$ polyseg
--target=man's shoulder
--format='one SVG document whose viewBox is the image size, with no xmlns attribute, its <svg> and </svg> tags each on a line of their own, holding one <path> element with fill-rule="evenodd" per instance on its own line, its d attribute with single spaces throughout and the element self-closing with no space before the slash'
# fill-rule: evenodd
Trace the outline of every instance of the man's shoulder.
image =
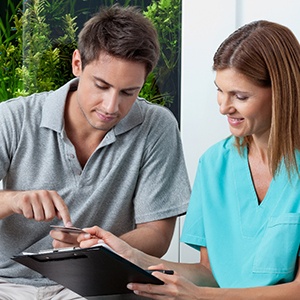
<svg viewBox="0 0 300 300">
<path fill-rule="evenodd" d="M 154 103 L 149 101 L 144 98 L 138 97 L 136 100 L 139 106 L 143 107 L 144 109 L 158 111 L 168 111 L 166 112 L 171 113 L 171 111 L 166 107 L 159 104 Z"/>
<path fill-rule="evenodd" d="M 12 112 L 16 113 L 19 111 L 23 113 L 27 110 L 29 110 L 33 111 L 37 109 L 39 110 L 41 108 L 47 97 L 51 92 L 43 92 L 39 93 L 35 93 L 31 95 L 27 96 L 22 96 L 15 98 L 10 99 L 0 103 L 0 111 L 1 109 L 6 112 L 9 111 L 14 111 Z"/>
<path fill-rule="evenodd" d="M 59 88 L 55 90 L 45 91 L 31 94 L 31 95 L 24 96 L 20 96 L 15 98 L 9 99 L 5 101 L 0 103 L 0 105 L 14 107 L 26 107 L 28 106 L 33 107 L 37 107 L 42 106 L 45 101 L 49 98 L 49 101 L 52 101 L 52 98 L 59 98 L 60 95 L 66 96 L 67 92 L 71 89 L 76 89 L 78 83 L 78 79 L 75 79 L 71 80 L 67 83 Z"/>
<path fill-rule="evenodd" d="M 154 118 L 157 120 L 161 120 L 161 121 L 165 120 L 169 122 L 177 122 L 177 121 L 173 113 L 167 107 L 154 103 L 150 102 L 143 98 L 138 97 L 136 101 L 137 106 L 139 107 L 142 113 L 145 118 Z"/>
</svg>

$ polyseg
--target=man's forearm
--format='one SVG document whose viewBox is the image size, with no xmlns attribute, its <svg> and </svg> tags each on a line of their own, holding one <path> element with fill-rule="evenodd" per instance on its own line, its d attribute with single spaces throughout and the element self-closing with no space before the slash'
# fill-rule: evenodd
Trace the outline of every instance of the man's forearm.
<svg viewBox="0 0 300 300">
<path fill-rule="evenodd" d="M 140 227 L 142 228 L 137 228 L 131 231 L 120 236 L 121 239 L 125 241 L 133 247 L 138 249 L 148 254 L 156 257 L 160 257 L 164 255 L 168 249 L 169 243 L 165 241 L 163 237 L 157 231 L 152 228 Z"/>
<path fill-rule="evenodd" d="M 4 218 L 9 216 L 13 214 L 14 213 L 9 205 L 8 205 L 16 193 L 15 191 L 5 191 L 1 190 L 0 193 L 0 219 L 4 219 Z"/>
<path fill-rule="evenodd" d="M 135 229 L 119 237 L 125 241 L 133 247 L 138 249 L 148 254 L 158 257 L 162 257 L 167 251 L 169 247 L 173 234 L 175 226 L 176 221 L 176 217 L 168 218 L 140 224 L 139 223 Z"/>
</svg>

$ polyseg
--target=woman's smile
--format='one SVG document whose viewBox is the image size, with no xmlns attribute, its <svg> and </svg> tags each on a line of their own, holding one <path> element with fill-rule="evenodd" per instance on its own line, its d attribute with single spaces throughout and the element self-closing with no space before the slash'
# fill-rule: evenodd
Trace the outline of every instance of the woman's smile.
<svg viewBox="0 0 300 300">
<path fill-rule="evenodd" d="M 241 124 L 242 122 L 243 124 L 244 118 L 237 118 L 229 117 L 228 115 L 228 121 L 231 126 L 237 126 Z"/>
</svg>

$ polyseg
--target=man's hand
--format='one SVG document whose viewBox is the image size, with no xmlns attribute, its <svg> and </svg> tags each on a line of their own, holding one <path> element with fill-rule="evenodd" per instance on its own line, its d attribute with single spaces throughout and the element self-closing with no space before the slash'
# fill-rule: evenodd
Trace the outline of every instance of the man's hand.
<svg viewBox="0 0 300 300">
<path fill-rule="evenodd" d="M 53 248 L 58 248 L 73 247 L 77 247 L 79 246 L 79 242 L 78 244 L 77 240 L 79 234 L 69 233 L 61 231 L 55 230 L 51 230 L 50 232 L 50 236 L 54 239 L 53 240 L 52 244 Z"/>
<path fill-rule="evenodd" d="M 69 211 L 64 201 L 58 194 L 56 191 L 42 190 L 36 190 L 32 191 L 23 191 L 13 192 L 12 197 L 10 202 L 12 213 L 22 214 L 26 219 L 33 219 L 37 221 L 50 221 L 56 217 L 62 220 L 65 226 L 72 226 Z"/>
</svg>

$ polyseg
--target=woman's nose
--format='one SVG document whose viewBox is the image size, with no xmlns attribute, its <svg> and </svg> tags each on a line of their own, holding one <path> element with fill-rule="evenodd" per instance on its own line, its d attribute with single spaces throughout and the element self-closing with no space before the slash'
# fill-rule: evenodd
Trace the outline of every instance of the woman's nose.
<svg viewBox="0 0 300 300">
<path fill-rule="evenodd" d="M 235 109 L 231 100 L 229 96 L 223 95 L 218 95 L 218 99 L 219 109 L 220 113 L 224 115 L 233 113 L 235 110 Z"/>
</svg>

